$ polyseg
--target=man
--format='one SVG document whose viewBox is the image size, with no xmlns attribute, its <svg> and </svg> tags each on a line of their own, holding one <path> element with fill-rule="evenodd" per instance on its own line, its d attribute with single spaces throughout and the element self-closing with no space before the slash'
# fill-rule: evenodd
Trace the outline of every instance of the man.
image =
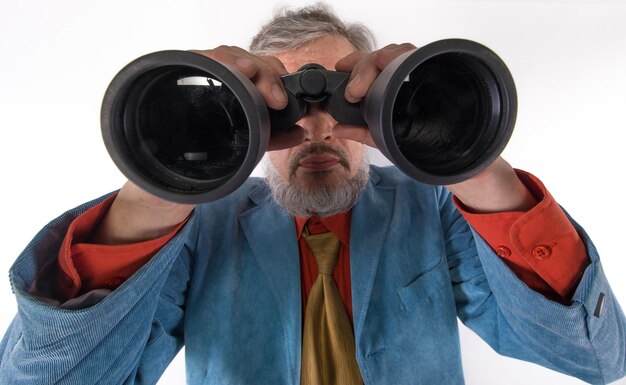
<svg viewBox="0 0 626 385">
<path fill-rule="evenodd" d="M 456 316 L 501 353 L 534 362 L 594 383 L 606 383 L 625 375 L 626 322 L 602 272 L 597 254 L 581 229 L 572 224 L 538 180 L 499 159 L 479 176 L 445 189 L 412 181 L 394 168 L 369 168 L 363 145 L 374 145 L 366 128 L 337 125 L 330 115 L 314 105 L 287 135 L 272 138 L 266 181 L 252 180 L 224 199 L 195 207 L 163 201 L 128 183 L 116 194 L 82 205 L 49 224 L 31 243 L 10 271 L 20 310 L 0 346 L 0 383 L 21 384 L 125 384 L 154 383 L 183 343 L 186 347 L 187 381 L 191 384 L 329 384 L 463 384 Z M 280 109 L 287 103 L 279 77 L 313 61 L 328 68 L 352 72 L 345 99 L 360 101 L 382 68 L 412 45 L 392 45 L 371 53 L 371 37 L 364 28 L 344 24 L 322 5 L 277 16 L 254 38 L 250 52 L 232 46 L 199 52 L 232 66 L 253 80 L 269 107 Z M 335 266 L 320 276 L 323 268 L 315 242 L 335 237 Z M 317 302 L 320 282 L 325 294 L 341 302 L 332 317 L 320 318 L 311 304 L 332 305 Z"/>
</svg>

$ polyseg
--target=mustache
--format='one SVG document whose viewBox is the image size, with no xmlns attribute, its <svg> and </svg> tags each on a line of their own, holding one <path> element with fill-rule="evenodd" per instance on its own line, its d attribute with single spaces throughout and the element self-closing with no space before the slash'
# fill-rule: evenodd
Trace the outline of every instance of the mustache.
<svg viewBox="0 0 626 385">
<path fill-rule="evenodd" d="M 342 150 L 335 148 L 328 144 L 321 142 L 323 143 L 315 143 L 308 146 L 297 153 L 293 156 L 288 165 L 289 175 L 291 178 L 295 173 L 301 160 L 313 154 L 319 155 L 324 153 L 331 154 L 338 158 L 338 162 L 348 171 L 350 171 L 350 165 L 347 154 Z"/>
</svg>

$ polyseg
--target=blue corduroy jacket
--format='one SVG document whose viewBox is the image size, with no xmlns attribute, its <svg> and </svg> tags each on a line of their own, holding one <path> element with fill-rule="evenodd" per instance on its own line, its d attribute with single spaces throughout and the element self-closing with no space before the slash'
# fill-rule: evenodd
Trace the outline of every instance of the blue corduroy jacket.
<svg viewBox="0 0 626 385">
<path fill-rule="evenodd" d="M 101 200 L 92 201 L 68 212 L 51 222 L 35 237 L 11 268 L 10 277 L 18 303 L 18 313 L 0 344 L 0 384 L 153 384 L 184 343 L 188 384 L 299 384 L 302 318 L 298 248 L 294 221 L 271 197 L 262 180 L 251 179 L 235 192 L 221 200 L 198 206 L 188 223 L 149 263 L 97 304 L 77 311 L 53 307 L 27 293 L 41 268 L 55 259 L 70 221 Z M 625 375 L 626 321 L 603 273 L 597 252 L 581 228 L 575 225 L 585 241 L 591 262 L 584 274 L 570 306 L 552 302 L 527 287 L 505 265 L 456 210 L 446 189 L 414 182 L 394 168 L 372 168 L 370 183 L 353 209 L 350 243 L 352 294 L 357 359 L 365 384 L 463 384 L 457 317 L 501 354 L 527 360 L 596 384 L 607 383 Z"/>
</svg>

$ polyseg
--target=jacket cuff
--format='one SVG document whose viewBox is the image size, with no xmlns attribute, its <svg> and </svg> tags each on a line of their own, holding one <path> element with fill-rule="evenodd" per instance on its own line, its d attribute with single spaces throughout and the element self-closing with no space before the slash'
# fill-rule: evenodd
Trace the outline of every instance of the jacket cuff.
<svg viewBox="0 0 626 385">
<path fill-rule="evenodd" d="M 590 264 L 585 246 L 571 222 L 549 192 L 538 178 L 531 174 L 520 170 L 515 171 L 522 182 L 535 197 L 539 203 L 525 213 L 521 211 L 479 214 L 469 212 L 455 196 L 454 201 L 458 209 L 470 224 L 518 277 L 530 287 L 551 299 L 569 302 L 579 282 L 586 267 Z"/>
</svg>

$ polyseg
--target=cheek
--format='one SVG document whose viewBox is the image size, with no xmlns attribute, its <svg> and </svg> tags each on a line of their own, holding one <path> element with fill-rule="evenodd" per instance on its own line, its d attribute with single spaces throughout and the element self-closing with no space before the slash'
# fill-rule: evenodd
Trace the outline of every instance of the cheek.
<svg viewBox="0 0 626 385">
<path fill-rule="evenodd" d="M 350 158 L 351 176 L 354 176 L 360 165 L 364 155 L 365 149 L 363 144 L 352 141 L 347 141 L 350 143 L 346 143 L 345 146 Z"/>
<path fill-rule="evenodd" d="M 288 169 L 287 171 L 288 165 L 289 153 L 281 151 L 272 151 L 268 152 L 269 160 L 273 165 L 274 167 L 283 178 L 288 179 Z"/>
</svg>

